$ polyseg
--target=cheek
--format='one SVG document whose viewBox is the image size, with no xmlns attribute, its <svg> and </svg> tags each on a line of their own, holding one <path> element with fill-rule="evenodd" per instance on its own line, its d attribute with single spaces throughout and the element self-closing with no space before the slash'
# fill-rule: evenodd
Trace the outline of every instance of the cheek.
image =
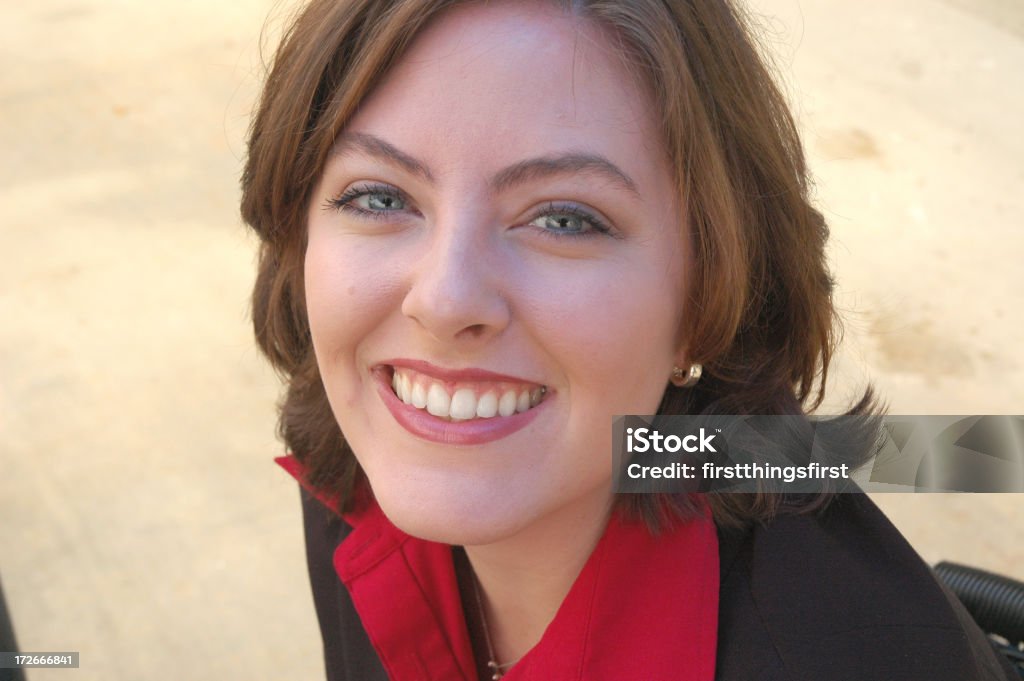
<svg viewBox="0 0 1024 681">
<path fill-rule="evenodd" d="M 356 348 L 387 315 L 398 286 L 388 269 L 379 267 L 381 260 L 368 251 L 355 248 L 341 236 L 335 236 L 311 224 L 309 242 L 305 255 L 304 276 L 306 305 L 314 349 L 325 382 L 331 383 L 333 374 L 342 367 L 350 368 L 356 359 Z"/>
<path fill-rule="evenodd" d="M 646 413 L 654 411 L 667 383 L 675 352 L 675 340 L 682 298 L 679 284 L 671 279 L 674 273 L 665 268 L 650 267 L 651 259 L 639 259 L 565 273 L 537 277 L 533 281 L 534 291 L 527 297 L 532 310 L 526 315 L 535 320 L 534 331 L 565 372 L 573 404 L 588 404 L 590 413 L 600 412 L 602 418 L 615 413 Z M 587 418 L 584 413 L 574 417 Z"/>
</svg>

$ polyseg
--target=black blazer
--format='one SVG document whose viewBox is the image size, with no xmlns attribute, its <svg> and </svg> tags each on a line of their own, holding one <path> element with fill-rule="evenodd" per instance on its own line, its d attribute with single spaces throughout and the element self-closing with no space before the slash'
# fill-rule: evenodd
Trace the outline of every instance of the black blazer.
<svg viewBox="0 0 1024 681">
<path fill-rule="evenodd" d="M 865 494 L 842 494 L 819 515 L 781 517 L 769 525 L 735 532 L 719 529 L 721 577 L 716 681 L 1018 681 L 1014 671 L 1000 658 L 964 609 Z M 303 507 L 308 567 L 323 640 L 328 681 L 388 681 L 345 588 L 332 567 L 333 551 L 351 528 L 303 490 Z M 637 679 L 641 681 L 668 681 L 672 679 Z"/>
</svg>

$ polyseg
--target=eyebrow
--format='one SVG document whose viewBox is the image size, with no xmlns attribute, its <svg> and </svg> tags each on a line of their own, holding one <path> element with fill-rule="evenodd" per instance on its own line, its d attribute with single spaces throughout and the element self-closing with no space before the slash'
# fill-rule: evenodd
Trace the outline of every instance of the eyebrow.
<svg viewBox="0 0 1024 681">
<path fill-rule="evenodd" d="M 537 158 L 521 161 L 498 172 L 491 180 L 491 185 L 494 190 L 501 191 L 516 185 L 551 176 L 562 174 L 586 174 L 600 176 L 639 196 L 635 183 L 628 175 L 607 159 L 600 155 L 582 152 L 571 152 L 563 155 Z"/>
<path fill-rule="evenodd" d="M 343 133 L 338 139 L 330 151 L 330 156 L 340 156 L 351 151 L 374 157 L 387 161 L 402 168 L 411 174 L 419 176 L 433 184 L 435 179 L 427 166 L 418 160 L 382 139 L 373 135 L 362 133 Z"/>
<path fill-rule="evenodd" d="M 521 184 L 557 175 L 584 174 L 599 176 L 638 196 L 635 182 L 620 168 L 603 156 L 587 152 L 569 152 L 561 155 L 538 157 L 518 162 L 501 170 L 492 177 L 489 184 L 494 191 L 499 192 Z M 331 156 L 339 156 L 349 152 L 354 152 L 377 158 L 396 166 L 433 184 L 435 180 L 429 168 L 424 163 L 377 136 L 364 133 L 343 133 L 330 152 Z"/>
</svg>

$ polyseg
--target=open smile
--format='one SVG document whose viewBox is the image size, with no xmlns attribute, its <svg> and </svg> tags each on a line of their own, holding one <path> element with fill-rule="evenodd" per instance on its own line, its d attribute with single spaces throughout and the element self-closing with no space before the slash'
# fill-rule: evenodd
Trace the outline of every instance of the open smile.
<svg viewBox="0 0 1024 681">
<path fill-rule="evenodd" d="M 407 361 L 400 364 L 380 365 L 373 370 L 380 396 L 397 422 L 412 434 L 431 441 L 449 444 L 478 444 L 502 438 L 526 426 L 552 397 L 551 391 L 543 384 L 527 382 L 490 372 L 473 370 L 441 370 L 426 363 Z"/>
<path fill-rule="evenodd" d="M 462 421 L 480 418 L 506 417 L 525 412 L 539 404 L 547 391 L 544 385 L 486 381 L 443 381 L 407 367 L 393 367 L 392 387 L 398 397 L 406 404 L 426 411 L 433 416 L 452 421 Z"/>
</svg>

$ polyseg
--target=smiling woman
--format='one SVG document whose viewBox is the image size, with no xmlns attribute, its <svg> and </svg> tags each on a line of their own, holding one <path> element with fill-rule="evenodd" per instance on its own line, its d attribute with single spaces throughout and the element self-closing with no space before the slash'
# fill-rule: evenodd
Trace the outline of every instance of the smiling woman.
<svg viewBox="0 0 1024 681">
<path fill-rule="evenodd" d="M 412 535 L 474 548 L 503 540 L 504 552 L 565 550 L 564 536 L 575 536 L 574 561 L 581 564 L 603 530 L 611 500 L 609 466 L 595 465 L 595 452 L 609 451 L 613 415 L 656 411 L 673 365 L 688 361 L 677 341 L 685 295 L 684 225 L 650 99 L 596 28 L 548 5 L 467 5 L 426 30 L 362 103 L 333 147 L 309 204 L 304 288 L 313 349 L 333 412 L 388 519 Z"/>
<path fill-rule="evenodd" d="M 243 185 L 242 215 L 263 239 L 253 314 L 259 345 L 289 382 L 280 427 L 292 455 L 281 463 L 303 483 L 309 564 L 331 679 L 671 679 L 796 678 L 997 678 L 994 657 L 892 527 L 863 496 L 786 499 L 771 495 L 612 495 L 611 448 L 614 415 L 662 413 L 800 414 L 820 403 L 836 325 L 823 253 L 827 229 L 807 200 L 806 171 L 793 124 L 736 11 L 727 2 L 472 2 L 360 0 L 311 2 L 283 39 L 252 127 Z M 867 642 L 892 649 L 865 660 Z M 845 661 L 857 661 L 856 673 L 833 673 Z M 870 393 L 851 412 L 871 413 Z M 890 605 L 900 597 L 910 600 L 899 614 Z"/>
</svg>

